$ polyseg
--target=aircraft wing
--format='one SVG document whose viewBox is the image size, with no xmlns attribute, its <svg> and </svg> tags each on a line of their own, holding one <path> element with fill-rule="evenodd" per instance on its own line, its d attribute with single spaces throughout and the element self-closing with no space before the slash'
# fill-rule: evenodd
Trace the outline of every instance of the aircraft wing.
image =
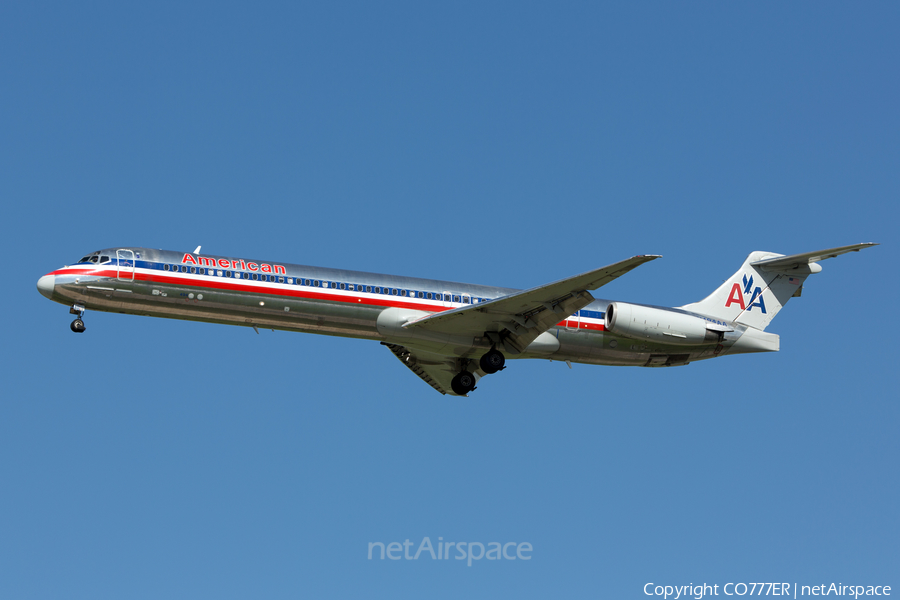
<svg viewBox="0 0 900 600">
<path fill-rule="evenodd" d="M 806 253 L 787 256 L 780 256 L 751 263 L 752 266 L 761 268 L 765 270 L 778 270 L 794 268 L 802 264 L 809 264 L 850 252 L 857 251 L 879 244 L 873 243 L 861 243 L 852 245 Z"/>
<path fill-rule="evenodd" d="M 380 342 L 385 346 L 405 365 L 425 382 L 442 394 L 458 395 L 452 391 L 451 382 L 454 376 L 459 372 L 458 357 L 437 355 L 412 349 L 396 344 Z M 480 374 L 476 373 L 476 378 Z"/>
<path fill-rule="evenodd" d="M 587 290 L 597 289 L 640 265 L 658 258 L 657 254 L 634 257 L 614 264 L 555 282 L 512 294 L 486 302 L 434 314 L 403 324 L 404 328 L 428 330 L 437 333 L 480 336 L 493 332 L 509 353 L 520 353 L 541 334 L 593 301 L 593 297 Z"/>
</svg>

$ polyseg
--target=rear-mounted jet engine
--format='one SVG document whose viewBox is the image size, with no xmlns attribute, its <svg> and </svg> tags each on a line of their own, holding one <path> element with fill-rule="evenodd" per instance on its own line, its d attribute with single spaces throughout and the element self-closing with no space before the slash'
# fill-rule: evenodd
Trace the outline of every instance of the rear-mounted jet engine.
<svg viewBox="0 0 900 600">
<path fill-rule="evenodd" d="M 698 345 L 719 343 L 725 331 L 731 331 L 730 327 L 719 325 L 691 315 L 640 305 L 618 302 L 611 302 L 606 310 L 605 321 L 605 329 L 611 333 L 625 337 L 675 345 Z"/>
</svg>

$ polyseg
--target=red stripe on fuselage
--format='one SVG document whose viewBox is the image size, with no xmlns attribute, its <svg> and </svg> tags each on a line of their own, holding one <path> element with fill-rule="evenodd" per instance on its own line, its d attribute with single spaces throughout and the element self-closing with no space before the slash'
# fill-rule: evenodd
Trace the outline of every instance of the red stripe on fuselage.
<svg viewBox="0 0 900 600">
<path fill-rule="evenodd" d="M 281 296 L 346 303 L 349 304 L 405 308 L 435 313 L 459 308 L 407 302 L 403 302 L 398 297 L 390 296 L 390 300 L 378 298 L 365 298 L 349 292 L 342 294 L 312 291 L 306 288 L 297 290 L 293 289 L 276 288 L 242 279 L 240 284 L 232 283 L 233 279 L 214 281 L 147 273 L 134 272 L 134 280 L 165 284 L 242 292 L 254 292 L 262 295 Z M 129 279 L 118 280 L 119 271 L 114 270 L 63 269 L 49 273 L 48 275 L 82 275 L 112 278 L 125 283 L 133 280 Z M 569 329 L 582 329 L 600 331 L 605 331 L 604 324 L 598 324 L 564 320 L 555 325 Z"/>
</svg>

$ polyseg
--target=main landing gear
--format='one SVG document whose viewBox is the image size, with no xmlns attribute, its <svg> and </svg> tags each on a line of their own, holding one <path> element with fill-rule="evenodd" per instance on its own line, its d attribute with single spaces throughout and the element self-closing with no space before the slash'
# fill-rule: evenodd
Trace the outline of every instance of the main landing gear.
<svg viewBox="0 0 900 600">
<path fill-rule="evenodd" d="M 85 310 L 84 306 L 76 304 L 70 308 L 70 314 L 74 314 L 78 316 L 70 325 L 71 330 L 76 333 L 81 333 L 85 331 L 86 327 L 82 318 L 84 314 Z"/>
<path fill-rule="evenodd" d="M 487 374 L 492 374 L 504 369 L 505 367 L 505 358 L 502 353 L 493 348 L 482 356 L 479 363 L 482 370 Z"/>
<path fill-rule="evenodd" d="M 460 396 L 464 396 L 475 389 L 476 380 L 474 375 L 468 371 L 464 370 L 457 374 L 451 381 L 451 387 L 454 392 Z"/>
<path fill-rule="evenodd" d="M 505 368 L 505 356 L 495 348 L 491 348 L 488 352 L 483 355 L 479 361 L 479 366 L 484 373 L 489 374 L 495 373 Z M 472 373 L 464 368 L 451 380 L 451 387 L 454 393 L 464 396 L 475 389 L 476 379 Z"/>
</svg>

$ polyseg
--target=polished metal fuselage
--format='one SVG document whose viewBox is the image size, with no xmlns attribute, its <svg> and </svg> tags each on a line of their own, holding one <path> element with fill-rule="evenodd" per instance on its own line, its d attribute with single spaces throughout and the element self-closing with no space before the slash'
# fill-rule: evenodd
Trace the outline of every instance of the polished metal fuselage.
<svg viewBox="0 0 900 600">
<path fill-rule="evenodd" d="M 53 271 L 52 300 L 67 305 L 79 305 L 91 310 L 187 320 L 376 340 L 397 344 L 379 328 L 378 317 L 386 308 L 398 307 L 429 312 L 446 310 L 505 296 L 518 290 L 505 288 L 299 265 L 132 247 L 98 251 L 94 256 L 109 257 L 105 263 L 80 263 Z M 604 365 L 672 366 L 726 354 L 745 329 L 740 326 L 725 335 L 720 343 L 686 347 L 668 345 L 619 337 L 605 330 L 602 320 L 610 301 L 598 299 L 579 312 L 563 320 L 549 331 L 559 344 L 530 346 L 523 353 L 507 358 L 536 358 Z M 452 352 L 461 357 L 478 357 L 492 346 L 489 338 L 476 337 L 455 345 Z"/>
</svg>

